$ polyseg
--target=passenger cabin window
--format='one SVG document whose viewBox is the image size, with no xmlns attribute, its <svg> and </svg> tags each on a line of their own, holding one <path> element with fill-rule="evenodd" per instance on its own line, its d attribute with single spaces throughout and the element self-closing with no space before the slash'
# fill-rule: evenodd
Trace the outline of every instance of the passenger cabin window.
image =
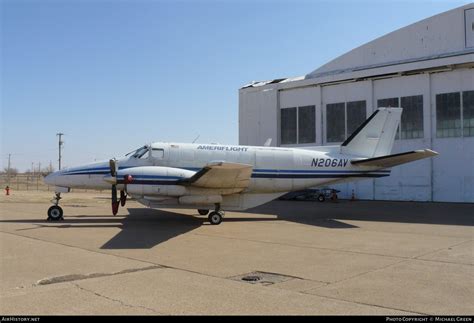
<svg viewBox="0 0 474 323">
<path fill-rule="evenodd" d="M 158 148 L 152 148 L 152 157 L 156 159 L 164 159 L 164 149 Z"/>
</svg>

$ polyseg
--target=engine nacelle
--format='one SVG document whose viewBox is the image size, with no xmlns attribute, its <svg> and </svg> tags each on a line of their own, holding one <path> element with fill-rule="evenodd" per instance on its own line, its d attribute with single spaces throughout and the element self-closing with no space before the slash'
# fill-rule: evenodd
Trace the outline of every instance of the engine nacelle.
<svg viewBox="0 0 474 323">
<path fill-rule="evenodd" d="M 132 195 L 149 196 L 168 196 L 177 197 L 186 195 L 187 191 L 186 186 L 178 185 L 178 181 L 193 176 L 196 172 L 178 168 L 157 166 L 144 166 L 140 167 L 135 167 L 119 170 L 117 173 L 117 179 L 122 180 L 128 176 L 127 192 Z"/>
</svg>

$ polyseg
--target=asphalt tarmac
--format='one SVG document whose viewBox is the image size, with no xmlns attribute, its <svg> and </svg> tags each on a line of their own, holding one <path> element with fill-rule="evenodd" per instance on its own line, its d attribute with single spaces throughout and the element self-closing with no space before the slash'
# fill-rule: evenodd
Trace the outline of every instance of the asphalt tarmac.
<svg viewBox="0 0 474 323">
<path fill-rule="evenodd" d="M 341 201 L 334 203 L 275 201 L 247 212 L 227 212 L 222 224 L 214 227 L 194 210 L 150 210 L 131 200 L 115 217 L 111 215 L 108 194 L 68 193 L 61 202 L 65 213 L 65 221 L 46 222 L 46 214 L 52 194 L 47 192 L 13 192 L 11 196 L 0 196 L 0 311 L 3 315 L 26 314 L 238 314 L 352 314 L 403 315 L 407 314 L 466 315 L 474 313 L 474 204 L 355 201 Z"/>
</svg>

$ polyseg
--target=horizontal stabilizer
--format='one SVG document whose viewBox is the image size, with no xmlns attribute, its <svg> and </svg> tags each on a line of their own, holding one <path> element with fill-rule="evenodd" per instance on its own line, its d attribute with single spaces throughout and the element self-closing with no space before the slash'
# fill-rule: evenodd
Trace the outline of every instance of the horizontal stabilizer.
<svg viewBox="0 0 474 323">
<path fill-rule="evenodd" d="M 355 160 L 351 160 L 351 164 L 359 166 L 363 166 L 378 167 L 387 168 L 414 161 L 438 155 L 438 153 L 429 149 L 424 149 L 422 150 L 418 150 L 396 154 L 372 158 Z"/>
<path fill-rule="evenodd" d="M 253 167 L 250 165 L 220 161 L 218 162 L 211 162 L 191 177 L 180 181 L 180 183 L 178 184 L 196 186 L 194 187 L 208 188 L 223 189 L 221 188 L 244 189 L 249 185 Z"/>
</svg>

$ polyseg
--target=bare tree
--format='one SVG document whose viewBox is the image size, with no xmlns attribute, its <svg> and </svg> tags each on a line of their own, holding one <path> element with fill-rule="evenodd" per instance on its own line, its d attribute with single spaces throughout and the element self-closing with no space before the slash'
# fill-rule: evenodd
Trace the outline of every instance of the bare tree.
<svg viewBox="0 0 474 323">
<path fill-rule="evenodd" d="M 16 176 L 18 173 L 18 169 L 14 168 L 10 168 L 6 167 L 4 169 L 4 173 L 11 176 Z"/>
<path fill-rule="evenodd" d="M 46 176 L 51 173 L 55 171 L 55 170 L 51 163 L 50 165 L 42 169 L 41 172 L 43 176 Z"/>
</svg>

